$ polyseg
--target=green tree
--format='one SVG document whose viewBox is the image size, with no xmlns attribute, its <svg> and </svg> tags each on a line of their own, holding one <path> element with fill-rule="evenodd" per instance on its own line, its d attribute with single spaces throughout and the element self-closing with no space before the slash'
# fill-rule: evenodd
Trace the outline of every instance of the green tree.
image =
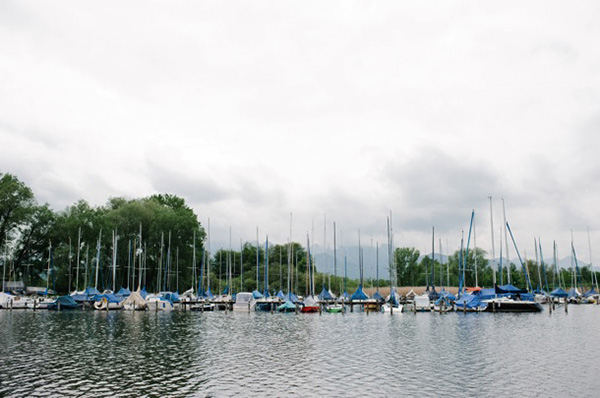
<svg viewBox="0 0 600 398">
<path fill-rule="evenodd" d="M 2 248 L 16 236 L 19 228 L 28 223 L 36 205 L 32 190 L 28 187 L 16 177 L 8 173 L 4 174 L 0 174 L 0 248 Z"/>
<path fill-rule="evenodd" d="M 403 247 L 401 248 L 397 248 L 394 253 L 395 257 L 398 281 L 398 285 L 410 285 L 414 286 L 418 281 L 418 276 L 420 272 L 419 262 L 420 252 L 414 248 Z"/>
</svg>

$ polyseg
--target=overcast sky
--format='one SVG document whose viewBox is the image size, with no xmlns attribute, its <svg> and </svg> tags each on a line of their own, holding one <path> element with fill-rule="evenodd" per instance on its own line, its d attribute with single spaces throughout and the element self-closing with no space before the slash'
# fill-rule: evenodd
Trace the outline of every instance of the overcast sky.
<svg viewBox="0 0 600 398">
<path fill-rule="evenodd" d="M 471 209 L 476 211 L 477 246 L 491 250 L 489 200 L 493 196 L 496 254 L 502 219 L 501 197 L 505 199 L 507 216 L 523 255 L 534 257 L 533 237 L 541 237 L 545 256 L 551 256 L 553 239 L 558 241 L 560 258 L 568 254 L 572 228 L 580 260 L 589 261 L 586 226 L 590 227 L 594 262 L 600 262 L 600 3 L 596 1 L 337 1 L 76 1 L 0 1 L 0 172 L 12 172 L 32 188 L 38 200 L 60 210 L 82 198 L 97 206 L 116 196 L 139 198 L 155 193 L 170 193 L 184 197 L 205 226 L 210 216 L 213 245 L 228 244 L 230 227 L 235 247 L 240 239 L 254 241 L 258 226 L 262 241 L 287 242 L 293 212 L 293 240 L 304 243 L 314 221 L 315 241 L 322 246 L 324 213 L 327 218 L 327 245 L 332 249 L 332 222 L 338 222 L 338 239 L 344 246 L 357 245 L 359 228 L 364 243 L 386 242 L 386 217 L 392 210 L 396 246 L 412 246 L 429 253 L 433 225 L 446 253 L 458 249 L 462 230 L 468 231 Z"/>
</svg>

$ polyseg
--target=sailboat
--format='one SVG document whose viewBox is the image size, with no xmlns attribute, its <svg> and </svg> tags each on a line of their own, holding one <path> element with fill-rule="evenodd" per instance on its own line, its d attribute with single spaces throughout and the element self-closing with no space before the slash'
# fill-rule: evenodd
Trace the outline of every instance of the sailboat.
<svg viewBox="0 0 600 398">
<path fill-rule="evenodd" d="M 403 312 L 403 306 L 400 302 L 400 298 L 396 291 L 396 287 L 398 283 L 397 270 L 395 262 L 393 236 L 392 215 L 390 210 L 390 214 L 387 220 L 388 253 L 388 267 L 390 282 L 390 292 L 381 308 L 382 312 L 391 314 Z M 379 280 L 378 273 L 378 260 L 377 263 L 377 277 Z"/>
<path fill-rule="evenodd" d="M 520 289 L 509 283 L 502 286 L 495 286 L 495 290 L 493 296 L 489 297 L 482 297 L 481 301 L 487 305 L 486 312 L 541 312 L 543 309 L 540 303 L 535 302 L 533 294 L 529 293 L 532 291 L 531 284 L 527 270 L 523 262 L 515 240 L 509 225 L 507 221 L 505 225 L 509 233 L 519 260 L 522 266 L 526 281 L 527 289 Z"/>
<path fill-rule="evenodd" d="M 319 305 L 318 301 L 314 298 L 314 275 L 315 271 L 314 266 L 314 262 L 311 262 L 310 240 L 307 233 L 307 274 L 309 281 L 307 288 L 308 288 L 308 293 L 306 298 L 304 299 L 303 304 L 301 311 L 306 313 L 317 312 L 319 311 Z"/>
</svg>

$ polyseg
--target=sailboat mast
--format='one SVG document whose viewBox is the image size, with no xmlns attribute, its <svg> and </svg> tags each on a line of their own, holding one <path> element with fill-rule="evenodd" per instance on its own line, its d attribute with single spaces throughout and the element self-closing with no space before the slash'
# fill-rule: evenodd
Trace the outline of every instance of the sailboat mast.
<svg viewBox="0 0 600 398">
<path fill-rule="evenodd" d="M 505 198 L 501 198 L 503 211 L 504 231 L 505 251 L 507 266 L 506 264 L 507 274 L 507 278 L 508 284 L 511 284 L 511 267 L 509 254 L 508 233 L 508 224 L 506 220 L 505 204 L 504 199 Z"/>
<path fill-rule="evenodd" d="M 334 220 L 333 225 L 333 244 L 334 260 L 333 258 L 334 264 L 334 282 L 337 278 L 337 251 L 336 232 L 336 223 Z"/>
<path fill-rule="evenodd" d="M 496 273 L 497 271 L 495 253 L 494 231 L 493 220 L 493 215 L 492 196 L 489 196 L 490 206 L 490 222 L 491 234 L 492 256 L 492 270 L 493 284 L 495 287 L 496 283 Z"/>
<path fill-rule="evenodd" d="M 95 274 L 95 289 L 97 289 L 98 285 L 98 275 L 100 259 L 101 238 L 102 236 L 102 228 L 100 231 L 98 240 L 97 245 L 96 265 Z"/>
<path fill-rule="evenodd" d="M 310 268 L 310 241 L 308 235 L 308 231 L 306 234 L 306 288 L 306 295 L 308 298 L 309 292 L 312 296 L 312 285 L 310 281 L 311 281 L 310 274 L 311 269 Z"/>
<path fill-rule="evenodd" d="M 81 237 L 81 227 L 79 227 L 78 232 L 77 255 L 76 253 L 76 256 L 77 265 L 76 272 L 76 282 L 75 291 L 79 290 L 78 289 L 79 283 L 78 285 L 79 278 L 80 258 Z"/>
<path fill-rule="evenodd" d="M 264 280 L 264 295 L 266 298 L 269 294 L 268 273 L 269 257 L 268 236 L 267 234 L 266 236 L 265 251 L 265 259 Z"/>
<path fill-rule="evenodd" d="M 112 285 L 112 291 L 114 294 L 116 287 L 116 241 L 115 230 L 113 230 L 112 233 Z"/>
<path fill-rule="evenodd" d="M 243 284 L 243 246 L 242 239 L 240 239 L 240 291 L 244 291 Z"/>
<path fill-rule="evenodd" d="M 137 252 L 138 256 L 138 264 L 139 268 L 138 275 L 138 286 L 137 290 L 141 290 L 142 277 L 143 271 L 144 269 L 142 265 L 142 255 L 143 251 L 142 247 L 142 225 L 140 222 L 139 231 L 139 244 Z"/>
<path fill-rule="evenodd" d="M 259 293 L 260 291 L 260 286 L 259 282 L 260 278 L 259 279 L 260 261 L 260 257 L 259 252 L 260 254 L 259 243 L 259 231 L 257 226 L 256 231 L 256 289 Z"/>
<path fill-rule="evenodd" d="M 293 273 L 293 254 L 292 231 L 292 214 L 290 211 L 290 227 L 288 251 L 288 276 L 287 287 L 288 297 L 291 298 L 292 289 Z"/>
<path fill-rule="evenodd" d="M 587 226 L 588 243 L 589 255 L 589 259 L 590 269 L 592 277 L 592 281 L 591 282 L 593 287 L 595 281 L 596 292 L 597 290 L 598 292 L 598 282 L 596 273 L 593 269 L 592 257 L 591 244 L 589 226 Z"/>
<path fill-rule="evenodd" d="M 208 232 L 207 236 L 208 242 L 208 250 L 206 253 L 205 263 L 207 279 L 207 292 L 210 292 L 210 284 L 211 280 L 210 278 L 211 262 L 210 264 L 211 256 L 211 233 L 210 220 L 210 216 L 208 219 Z"/>
<path fill-rule="evenodd" d="M 473 249 L 474 256 L 474 261 L 475 281 L 475 286 L 477 287 L 479 286 L 478 281 L 478 274 L 477 259 L 477 255 L 476 236 L 476 224 L 474 224 L 473 226 L 473 230 L 474 250 Z"/>
<path fill-rule="evenodd" d="M 48 252 L 49 252 L 47 268 L 47 277 L 46 296 L 48 293 L 49 288 L 50 268 L 51 264 L 52 248 L 52 244 L 50 239 L 49 241 L 49 245 Z M 7 255 L 7 249 L 5 244 L 5 253 L 4 264 L 4 268 L 6 267 Z M 2 291 L 4 292 L 5 288 L 4 277 L 3 275 L 3 287 Z"/>
<path fill-rule="evenodd" d="M 192 249 L 193 247 L 192 258 L 192 287 L 191 285 L 192 294 L 193 296 L 194 288 L 196 285 L 196 230 L 194 230 L 193 233 L 193 242 Z"/>
<path fill-rule="evenodd" d="M 69 235 L 69 249 L 68 258 L 69 262 L 68 281 L 68 289 L 69 293 L 71 291 L 72 279 L 72 245 L 71 238 Z M 9 280 L 10 278 L 10 271 L 9 273 Z"/>
<path fill-rule="evenodd" d="M 435 229 L 436 228 L 432 227 L 432 265 L 431 280 L 432 286 L 435 290 Z"/>
</svg>

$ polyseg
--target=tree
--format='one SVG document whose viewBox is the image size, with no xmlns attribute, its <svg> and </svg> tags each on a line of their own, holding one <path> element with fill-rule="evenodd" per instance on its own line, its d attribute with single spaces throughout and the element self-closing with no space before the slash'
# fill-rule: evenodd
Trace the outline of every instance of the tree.
<svg viewBox="0 0 600 398">
<path fill-rule="evenodd" d="M 414 248 L 403 247 L 395 249 L 395 257 L 398 281 L 398 285 L 415 285 L 415 282 L 418 282 L 417 278 L 419 274 L 419 263 L 420 251 Z"/>
<path fill-rule="evenodd" d="M 32 190 L 14 176 L 10 174 L 0 174 L 0 248 L 2 248 L 14 237 L 19 227 L 27 223 L 34 210 L 35 204 L 35 200 Z"/>
</svg>

